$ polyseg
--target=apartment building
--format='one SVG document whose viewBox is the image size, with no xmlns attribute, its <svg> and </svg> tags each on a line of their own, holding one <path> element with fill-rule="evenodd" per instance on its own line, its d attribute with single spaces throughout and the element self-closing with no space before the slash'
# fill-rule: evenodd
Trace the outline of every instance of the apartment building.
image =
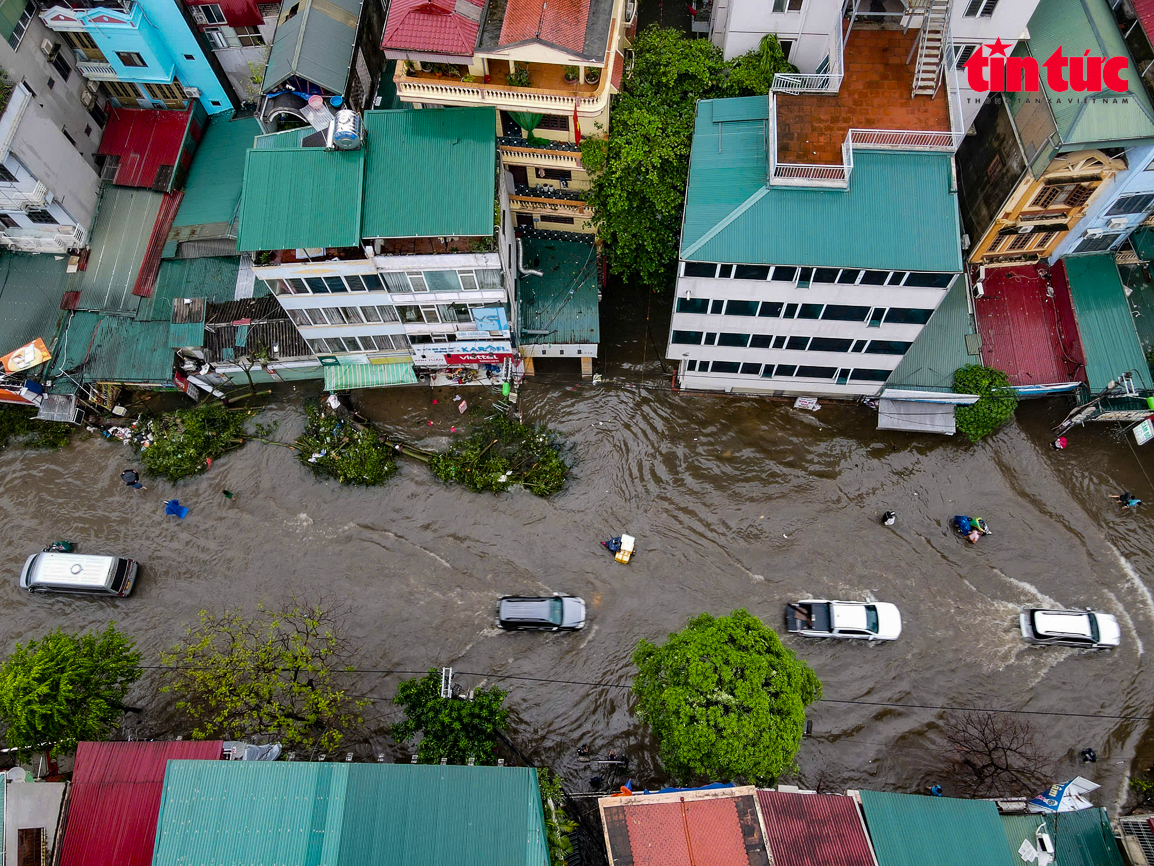
<svg viewBox="0 0 1154 866">
<path fill-rule="evenodd" d="M 237 97 L 214 56 L 194 29 L 185 7 L 169 0 L 113 0 L 97 7 L 77 0 L 75 4 L 58 3 L 40 11 L 40 18 L 56 35 L 60 60 L 76 68 L 87 81 L 98 83 L 98 91 L 113 105 L 125 107 L 184 109 L 192 99 L 200 99 L 209 115 L 237 107 Z"/>
<path fill-rule="evenodd" d="M 485 4 L 475 0 L 400 0 L 391 5 L 381 45 L 387 57 L 397 62 L 395 80 L 398 98 L 417 107 L 489 105 L 497 109 L 496 129 L 502 165 L 512 174 L 514 186 L 510 199 L 518 230 L 592 235 L 591 211 L 583 193 L 589 186 L 589 177 L 582 164 L 579 149 L 580 138 L 608 129 L 610 99 L 620 86 L 630 37 L 636 26 L 633 0 L 573 0 L 561 3 L 544 3 L 539 0 L 502 0 Z"/>
<path fill-rule="evenodd" d="M 199 0 L 184 0 L 197 28 L 208 44 L 241 102 L 256 103 L 260 96 L 263 78 L 281 9 L 280 2 L 259 3 L 254 0 L 216 0 L 210 3 Z"/>
<path fill-rule="evenodd" d="M 468 370 L 476 381 L 492 381 L 495 370 L 514 358 L 511 336 L 517 325 L 512 272 L 514 249 L 505 176 L 499 181 L 492 109 L 366 111 L 355 149 L 326 151 L 323 137 L 306 128 L 260 137 L 247 157 L 237 247 L 253 254 L 255 277 L 268 285 L 324 367 L 326 386 L 331 390 L 415 383 L 419 372 L 433 382 L 453 371 Z"/>
</svg>

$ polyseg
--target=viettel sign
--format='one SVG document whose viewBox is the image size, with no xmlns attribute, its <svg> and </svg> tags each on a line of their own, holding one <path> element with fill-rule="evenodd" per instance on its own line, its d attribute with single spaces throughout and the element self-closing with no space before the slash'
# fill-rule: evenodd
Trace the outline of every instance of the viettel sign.
<svg viewBox="0 0 1154 866">
<path fill-rule="evenodd" d="M 995 43 L 978 47 L 964 66 L 969 87 L 978 92 L 1019 92 L 1038 93 L 1041 88 L 1041 78 L 1044 73 L 1046 88 L 1052 92 L 1071 92 L 1096 94 L 1108 89 L 1123 94 L 1130 89 L 1129 83 L 1121 74 L 1128 69 L 1129 58 L 1124 56 L 1106 58 L 1091 56 L 1088 49 L 1083 55 L 1066 56 L 1061 45 L 1041 64 L 1033 57 L 1010 57 L 1005 54 L 1010 46 L 999 39 Z"/>
</svg>

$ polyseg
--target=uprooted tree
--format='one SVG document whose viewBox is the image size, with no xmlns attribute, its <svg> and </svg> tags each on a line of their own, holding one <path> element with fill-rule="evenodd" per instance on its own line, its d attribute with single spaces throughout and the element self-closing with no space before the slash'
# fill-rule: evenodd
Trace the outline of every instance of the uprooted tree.
<svg viewBox="0 0 1154 866">
<path fill-rule="evenodd" d="M 949 712 L 943 720 L 942 731 L 948 745 L 951 777 L 958 794 L 965 797 L 980 798 L 1033 796 L 1051 782 L 1054 769 L 1054 757 L 1044 746 L 1038 729 L 1030 720 L 1016 715 L 975 710 Z"/>
<path fill-rule="evenodd" d="M 148 472 L 174 482 L 204 472 L 216 458 L 244 444 L 244 428 L 249 412 L 228 409 L 219 402 L 211 401 L 194 407 L 148 418 L 144 423 L 145 442 L 140 453 L 140 459 Z"/>
<path fill-rule="evenodd" d="M 353 667 L 355 644 L 342 632 L 343 611 L 319 602 L 307 602 L 293 596 L 273 608 L 260 603 L 252 614 L 236 608 L 215 612 L 202 610 L 195 625 L 187 626 L 185 637 L 161 657 L 166 666 L 164 690 L 177 696 L 176 706 L 192 720 L 194 739 L 244 740 L 259 735 L 270 737 L 285 746 L 331 752 L 363 726 L 362 710 L 369 703 L 349 695 L 346 673 Z"/>
<path fill-rule="evenodd" d="M 432 455 L 428 461 L 429 467 L 435 476 L 444 481 L 462 484 L 475 492 L 500 492 L 518 484 L 538 496 L 548 496 L 564 488 L 570 470 L 561 455 L 556 435 L 544 425 L 525 424 L 497 415 L 473 425 L 468 435 L 456 439 L 447 451 Z"/>
<path fill-rule="evenodd" d="M 307 418 L 304 430 L 295 443 L 300 461 L 316 474 L 331 477 L 344 484 L 371 486 L 380 485 L 397 471 L 394 450 L 378 433 L 346 416 L 342 417 L 311 407 L 307 411 Z"/>
<path fill-rule="evenodd" d="M 503 705 L 507 692 L 496 687 L 474 689 L 468 699 L 460 697 L 441 697 L 441 671 L 433 667 L 425 677 L 401 680 L 393 701 L 405 711 L 405 719 L 391 728 L 392 737 L 400 744 L 406 744 L 419 734 L 421 738 L 417 750 L 418 760 L 422 763 L 438 763 L 443 759 L 452 764 L 465 764 L 471 757 L 477 764 L 491 765 L 496 762 L 495 750 L 498 736 L 507 724 L 509 712 Z"/>
</svg>

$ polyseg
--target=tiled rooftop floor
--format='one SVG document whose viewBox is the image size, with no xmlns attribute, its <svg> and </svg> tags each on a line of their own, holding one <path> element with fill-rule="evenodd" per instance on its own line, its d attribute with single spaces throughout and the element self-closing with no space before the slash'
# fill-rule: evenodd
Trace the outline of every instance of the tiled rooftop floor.
<svg viewBox="0 0 1154 866">
<path fill-rule="evenodd" d="M 841 147 L 849 128 L 946 131 L 950 129 L 946 88 L 941 86 L 936 97 L 911 97 L 914 61 L 907 66 L 905 61 L 917 36 L 917 31 L 854 29 L 846 41 L 844 54 L 845 76 L 837 96 L 817 94 L 777 95 L 778 161 L 786 163 L 842 164 Z"/>
</svg>

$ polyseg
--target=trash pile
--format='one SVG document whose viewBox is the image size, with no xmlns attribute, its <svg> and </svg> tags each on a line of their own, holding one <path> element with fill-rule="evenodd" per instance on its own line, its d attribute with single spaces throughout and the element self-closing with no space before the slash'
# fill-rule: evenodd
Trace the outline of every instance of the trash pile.
<svg viewBox="0 0 1154 866">
<path fill-rule="evenodd" d="M 317 474 L 334 478 L 341 483 L 371 486 L 381 484 L 396 472 L 394 449 L 382 440 L 377 433 L 347 417 L 339 417 L 336 413 L 310 407 L 304 431 L 296 441 L 299 460 Z"/>
<path fill-rule="evenodd" d="M 500 492 L 518 484 L 538 496 L 547 496 L 562 490 L 571 470 L 561 456 L 555 433 L 543 425 L 527 425 L 499 416 L 487 419 L 473 426 L 469 434 L 453 443 L 448 450 L 430 457 L 429 466 L 434 475 L 443 481 L 462 484 L 475 492 L 489 491 Z"/>
<path fill-rule="evenodd" d="M 204 472 L 219 456 L 244 444 L 244 426 L 250 412 L 229 410 L 218 402 L 200 404 L 193 408 L 141 419 L 126 428 L 113 428 L 109 432 L 111 438 L 120 438 L 140 449 L 140 460 L 150 474 L 164 477 L 173 482 Z"/>
</svg>

